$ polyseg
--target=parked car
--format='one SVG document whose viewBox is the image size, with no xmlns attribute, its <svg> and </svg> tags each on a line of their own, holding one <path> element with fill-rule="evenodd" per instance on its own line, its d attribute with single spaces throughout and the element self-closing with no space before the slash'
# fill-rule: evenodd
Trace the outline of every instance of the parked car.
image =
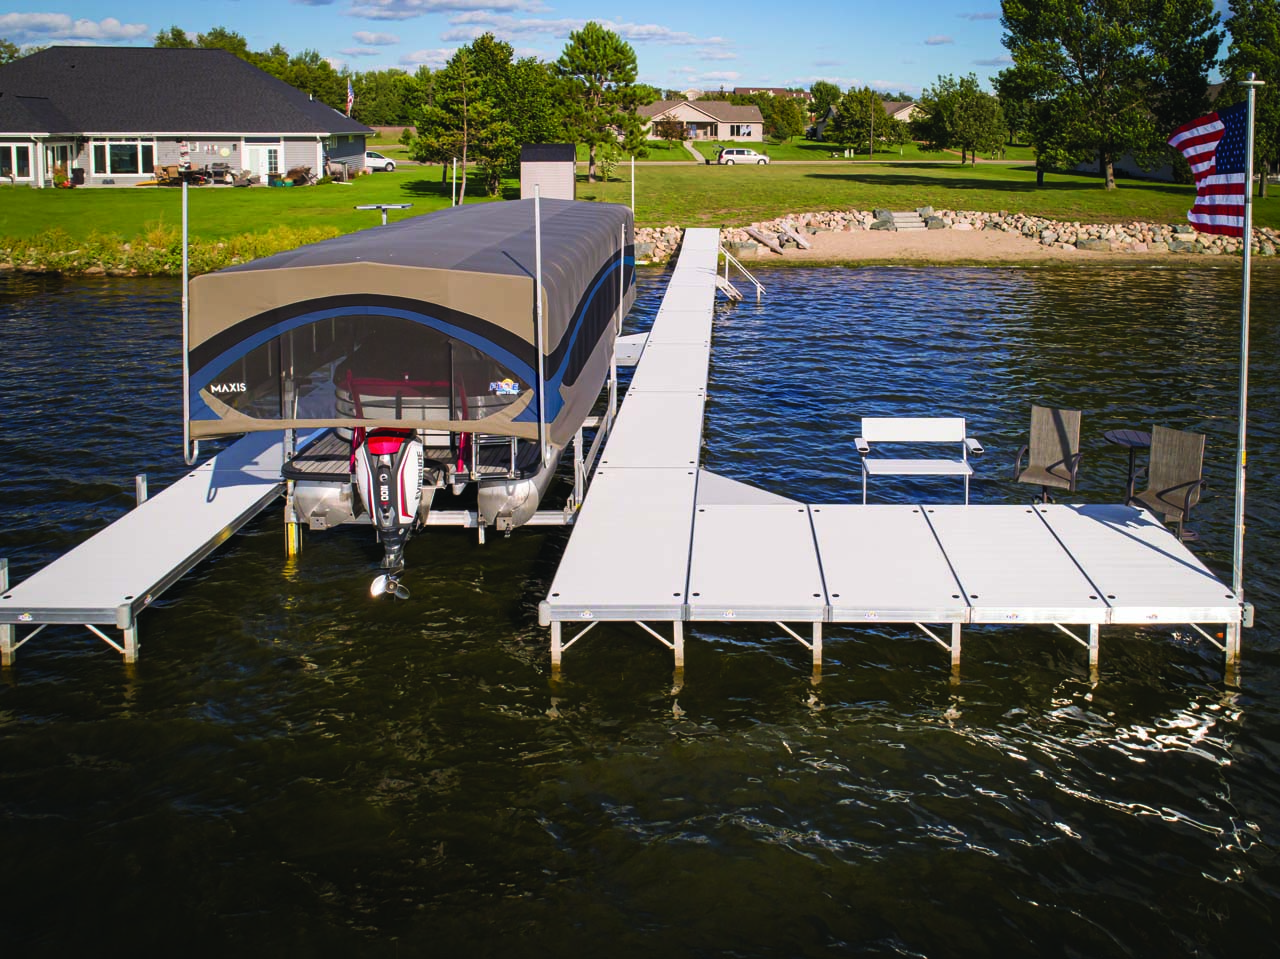
<svg viewBox="0 0 1280 959">
<path fill-rule="evenodd" d="M 396 164 L 394 160 L 379 153 L 374 151 L 367 151 L 365 154 L 365 165 L 370 171 L 382 170 L 386 172 L 391 172 L 395 170 Z"/>
<path fill-rule="evenodd" d="M 732 165 L 737 163 L 769 164 L 769 157 L 748 148 L 722 148 L 717 157 L 717 163 L 725 165 Z"/>
</svg>

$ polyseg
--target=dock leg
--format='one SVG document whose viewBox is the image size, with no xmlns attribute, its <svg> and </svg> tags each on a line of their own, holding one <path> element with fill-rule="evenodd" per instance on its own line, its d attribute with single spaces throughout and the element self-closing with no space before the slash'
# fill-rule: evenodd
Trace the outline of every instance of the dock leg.
<svg viewBox="0 0 1280 959">
<path fill-rule="evenodd" d="M 138 628 L 135 620 L 133 624 L 123 630 L 123 655 L 125 664 L 132 664 L 137 662 L 139 649 L 138 632 Z"/>
<path fill-rule="evenodd" d="M 562 624 L 558 621 L 553 621 L 550 626 L 551 632 L 550 650 L 553 670 L 558 671 L 561 664 L 562 654 Z"/>
<path fill-rule="evenodd" d="M 286 484 L 286 499 L 284 511 L 286 546 L 286 557 L 293 558 L 300 554 L 301 546 L 301 539 L 300 528 L 294 498 L 294 482 L 289 480 Z"/>
<path fill-rule="evenodd" d="M 16 638 L 16 624 L 0 624 L 0 666 L 7 667 L 12 665 L 14 653 L 14 645 Z M 0 558 L 0 593 L 6 592 L 9 588 L 9 562 L 7 558 Z"/>
<path fill-rule="evenodd" d="M 957 622 L 952 624 L 950 654 L 951 652 L 951 663 L 953 670 L 958 670 L 960 665 L 961 647 L 961 624 Z"/>
<path fill-rule="evenodd" d="M 823 649 L 822 626 L 820 622 L 813 623 L 812 641 L 811 645 L 812 649 L 812 660 L 815 673 L 820 674 L 822 662 Z"/>
<path fill-rule="evenodd" d="M 1100 642 L 1100 626 L 1097 624 L 1090 624 L 1089 629 L 1089 643 L 1088 647 L 1089 657 L 1089 664 L 1091 671 L 1096 670 L 1099 664 Z"/>
<path fill-rule="evenodd" d="M 673 621 L 673 637 L 674 663 L 677 670 L 683 670 L 684 666 L 684 652 L 683 625 L 681 621 Z"/>
</svg>

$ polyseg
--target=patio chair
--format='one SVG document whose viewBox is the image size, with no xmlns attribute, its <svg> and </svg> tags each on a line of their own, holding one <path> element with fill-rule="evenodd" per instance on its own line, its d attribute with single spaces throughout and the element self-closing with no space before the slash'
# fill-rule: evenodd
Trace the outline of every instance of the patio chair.
<svg viewBox="0 0 1280 959">
<path fill-rule="evenodd" d="M 1163 515 L 1166 522 L 1176 522 L 1179 540 L 1189 540 L 1197 537 L 1184 526 L 1193 506 L 1197 503 L 1206 484 L 1202 476 L 1205 435 L 1155 426 L 1152 431 L 1148 473 L 1149 484 L 1147 489 L 1132 496 L 1126 505 L 1140 505 Z"/>
<path fill-rule="evenodd" d="M 157 166 L 154 167 L 154 177 L 158 186 L 168 186 L 178 183 L 176 174 L 177 170 L 176 166 Z"/>
<path fill-rule="evenodd" d="M 1014 462 L 1014 479 L 1019 482 L 1040 485 L 1043 502 L 1051 502 L 1050 487 L 1065 489 L 1072 493 L 1076 490 L 1078 466 L 1082 456 L 1079 447 L 1081 411 L 1041 407 L 1032 405 L 1029 443 L 1019 449 Z M 1027 457 L 1027 466 L 1023 466 L 1023 456 Z"/>
</svg>

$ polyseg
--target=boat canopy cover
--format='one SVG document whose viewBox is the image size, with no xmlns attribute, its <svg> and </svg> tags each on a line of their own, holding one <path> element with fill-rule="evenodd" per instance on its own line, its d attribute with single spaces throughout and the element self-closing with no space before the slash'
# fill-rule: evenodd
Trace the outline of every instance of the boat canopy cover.
<svg viewBox="0 0 1280 959">
<path fill-rule="evenodd" d="M 635 297 L 633 217 L 627 208 L 611 204 L 557 200 L 541 200 L 543 351 L 536 350 L 534 202 L 523 200 L 457 207 L 317 243 L 195 278 L 190 285 L 188 368 L 191 436 L 195 439 L 282 428 L 386 426 L 445 432 L 473 432 L 537 438 L 539 415 L 536 385 L 540 360 L 547 385 L 544 413 L 550 441 L 562 447 L 589 413 L 605 381 L 616 334 Z"/>
</svg>

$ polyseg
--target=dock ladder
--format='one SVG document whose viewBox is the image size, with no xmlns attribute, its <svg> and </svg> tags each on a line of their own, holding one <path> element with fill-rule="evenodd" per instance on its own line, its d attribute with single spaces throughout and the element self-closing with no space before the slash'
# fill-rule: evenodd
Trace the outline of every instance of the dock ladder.
<svg viewBox="0 0 1280 959">
<path fill-rule="evenodd" d="M 736 302 L 744 299 L 741 291 L 730 281 L 729 272 L 731 264 L 755 287 L 757 301 L 759 301 L 765 291 L 763 286 L 734 256 L 721 246 L 719 251 L 725 258 L 724 274 L 716 276 L 716 286 L 729 299 Z"/>
</svg>

